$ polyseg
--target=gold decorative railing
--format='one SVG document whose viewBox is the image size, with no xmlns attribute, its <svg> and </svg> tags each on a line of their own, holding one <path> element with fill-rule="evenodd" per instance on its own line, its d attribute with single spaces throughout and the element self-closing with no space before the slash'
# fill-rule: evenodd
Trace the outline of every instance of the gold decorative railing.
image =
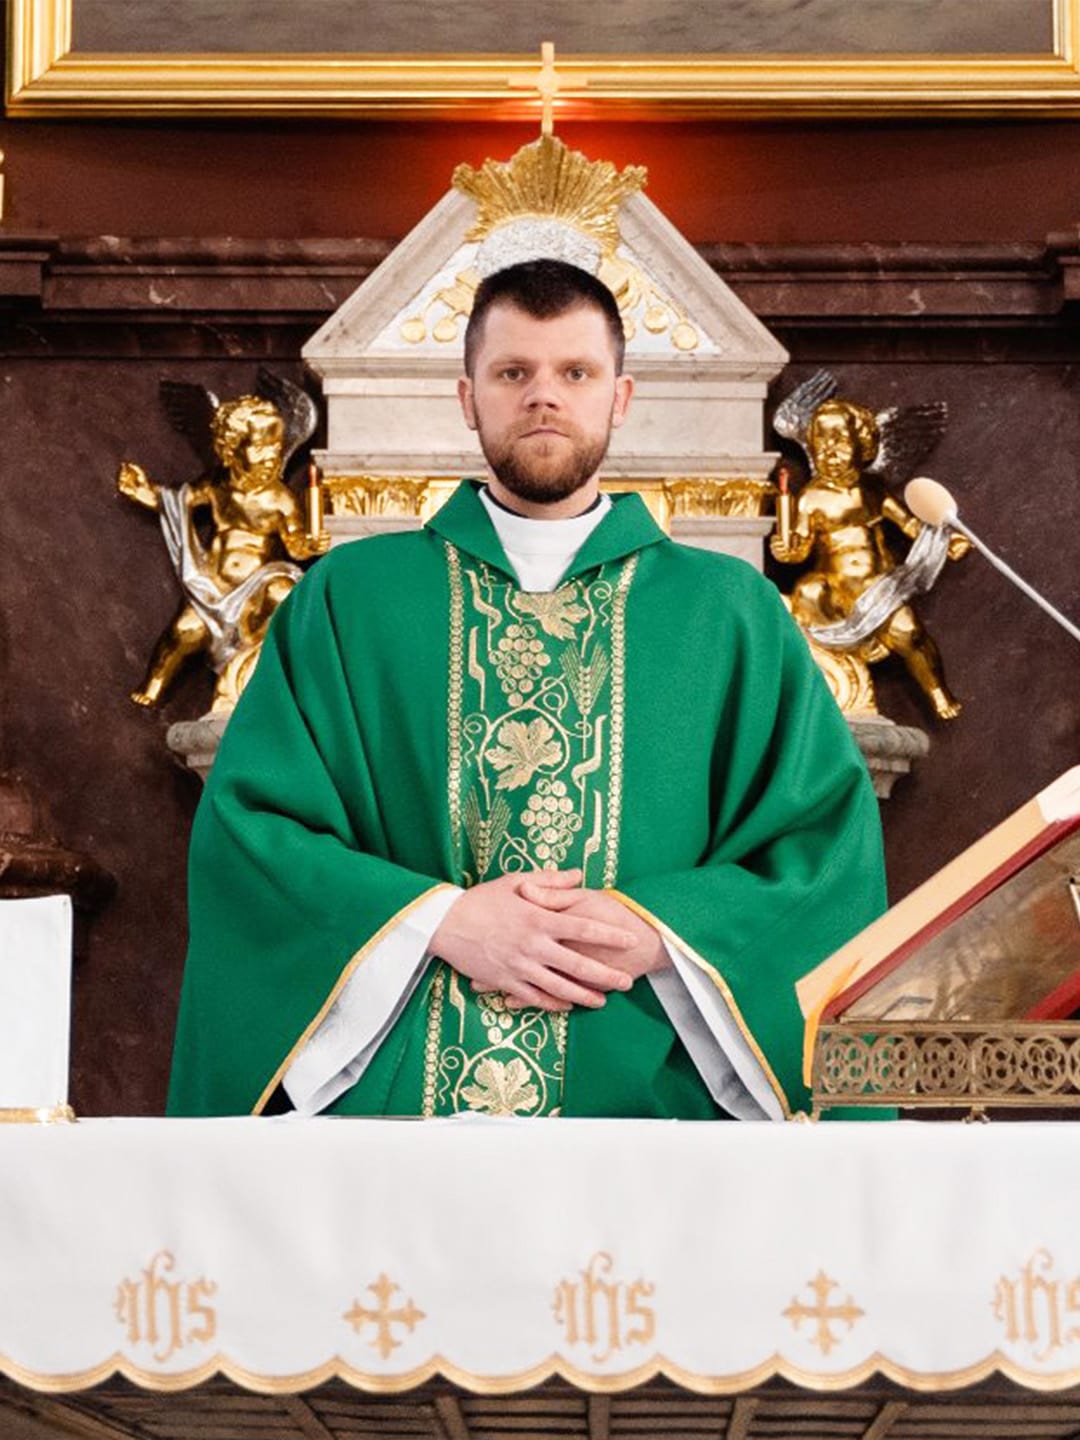
<svg viewBox="0 0 1080 1440">
<path fill-rule="evenodd" d="M 821 1026 L 817 1039 L 812 1082 L 815 1110 L 844 1106 L 956 1107 L 975 1110 L 987 1107 L 1080 1107 L 1080 1021 L 1009 1022 L 991 1026 L 985 1022 L 872 1024 L 862 1022 Z"/>
</svg>

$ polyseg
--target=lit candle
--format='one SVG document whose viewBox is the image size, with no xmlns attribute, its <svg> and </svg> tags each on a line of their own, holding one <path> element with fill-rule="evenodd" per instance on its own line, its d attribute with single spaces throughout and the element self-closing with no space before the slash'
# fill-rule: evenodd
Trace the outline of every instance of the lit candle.
<svg viewBox="0 0 1080 1440">
<path fill-rule="evenodd" d="M 324 534 L 323 511 L 323 495 L 317 463 L 312 458 L 308 467 L 308 482 L 306 490 L 306 527 L 307 535 L 310 540 L 317 540 Z"/>
<path fill-rule="evenodd" d="M 790 545 L 793 531 L 795 498 L 790 489 L 790 471 L 787 464 L 781 464 L 776 475 L 779 493 L 777 499 L 777 532 L 781 546 L 786 548 Z"/>
</svg>

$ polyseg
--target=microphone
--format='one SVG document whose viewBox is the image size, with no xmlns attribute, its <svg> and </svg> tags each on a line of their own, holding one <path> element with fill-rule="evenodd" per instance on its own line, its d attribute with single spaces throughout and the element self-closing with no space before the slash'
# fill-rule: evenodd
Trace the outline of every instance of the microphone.
<svg viewBox="0 0 1080 1440">
<path fill-rule="evenodd" d="M 964 535 L 992 564 L 1024 593 L 1062 626 L 1075 639 L 1080 641 L 1080 630 L 991 550 L 959 517 L 957 503 L 947 488 L 929 477 L 917 477 L 908 482 L 904 491 L 904 499 L 909 509 L 918 519 L 931 526 L 946 525 Z"/>
</svg>

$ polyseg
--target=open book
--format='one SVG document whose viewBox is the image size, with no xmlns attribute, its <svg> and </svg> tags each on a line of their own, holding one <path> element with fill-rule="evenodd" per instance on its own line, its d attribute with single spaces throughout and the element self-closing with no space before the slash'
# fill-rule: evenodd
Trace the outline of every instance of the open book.
<svg viewBox="0 0 1080 1440">
<path fill-rule="evenodd" d="M 1071 768 L 798 982 L 797 995 L 807 1022 L 807 1067 L 820 1022 L 988 1022 L 1062 1019 L 1080 1009 L 1080 766 Z"/>
</svg>

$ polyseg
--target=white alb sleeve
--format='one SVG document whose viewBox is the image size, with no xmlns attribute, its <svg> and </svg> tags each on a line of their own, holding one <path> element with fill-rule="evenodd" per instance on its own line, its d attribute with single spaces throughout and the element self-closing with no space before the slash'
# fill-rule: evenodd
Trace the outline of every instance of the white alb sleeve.
<svg viewBox="0 0 1080 1440">
<path fill-rule="evenodd" d="M 430 941 L 450 908 L 463 892 L 459 887 L 447 887 L 430 896 L 395 925 L 353 972 L 328 1013 L 285 1073 L 282 1084 L 297 1113 L 313 1116 L 330 1105 L 361 1077 L 377 1050 L 404 1009 L 425 969 Z"/>
<path fill-rule="evenodd" d="M 783 1120 L 782 1108 L 763 1069 L 735 1021 L 720 989 L 672 943 L 662 936 L 672 962 L 672 969 L 648 976 L 655 993 L 715 1101 L 738 1120 Z"/>
</svg>

